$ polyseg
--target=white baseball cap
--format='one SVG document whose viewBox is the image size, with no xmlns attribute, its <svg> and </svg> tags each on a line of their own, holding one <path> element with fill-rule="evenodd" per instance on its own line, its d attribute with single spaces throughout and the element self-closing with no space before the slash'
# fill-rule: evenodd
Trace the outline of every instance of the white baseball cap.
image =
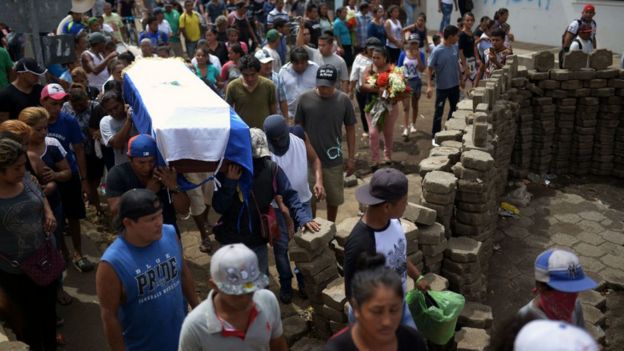
<svg viewBox="0 0 624 351">
<path fill-rule="evenodd" d="M 562 249 L 556 248 L 543 251 L 537 258 L 535 262 L 535 279 L 546 284 L 557 291 L 574 293 L 593 289 L 597 286 L 596 282 L 587 276 L 585 274 L 577 256 L 572 252 Z"/>
<path fill-rule="evenodd" d="M 211 278 L 217 286 L 220 291 L 228 295 L 244 295 L 265 288 L 269 283 L 268 277 L 259 271 L 257 256 L 253 251 L 243 244 L 231 244 L 221 247 L 212 257 L 210 267 Z"/>
<path fill-rule="evenodd" d="M 273 57 L 270 54 L 266 49 L 259 49 L 261 50 L 256 51 L 254 55 L 261 63 L 265 64 L 273 61 Z"/>
<path fill-rule="evenodd" d="M 580 328 L 560 321 L 542 320 L 537 320 L 529 323 L 522 328 L 515 339 L 514 346 L 514 351 L 599 351 L 600 349 L 598 345 L 591 336 L 584 330 Z"/>
</svg>

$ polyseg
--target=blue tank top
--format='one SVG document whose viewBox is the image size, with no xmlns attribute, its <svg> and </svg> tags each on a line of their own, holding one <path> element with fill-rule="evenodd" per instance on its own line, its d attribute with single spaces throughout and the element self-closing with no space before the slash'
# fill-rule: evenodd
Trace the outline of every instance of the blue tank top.
<svg viewBox="0 0 624 351">
<path fill-rule="evenodd" d="M 126 297 L 126 302 L 120 306 L 118 314 L 122 329 L 126 350 L 152 350 L 173 351 L 177 350 L 181 327 L 186 314 L 186 302 L 183 296 L 181 280 L 182 268 L 182 260 L 181 249 L 173 226 L 165 224 L 162 230 L 162 238 L 146 247 L 139 248 L 130 244 L 120 235 L 103 254 L 102 261 L 110 263 L 122 284 Z"/>
</svg>

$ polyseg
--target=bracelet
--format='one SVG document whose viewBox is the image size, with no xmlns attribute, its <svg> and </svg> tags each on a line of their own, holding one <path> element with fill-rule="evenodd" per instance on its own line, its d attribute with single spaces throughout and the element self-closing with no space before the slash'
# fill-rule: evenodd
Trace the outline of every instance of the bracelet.
<svg viewBox="0 0 624 351">
<path fill-rule="evenodd" d="M 416 283 L 418 283 L 425 278 L 423 275 L 419 275 L 419 276 L 416 281 Z"/>
</svg>

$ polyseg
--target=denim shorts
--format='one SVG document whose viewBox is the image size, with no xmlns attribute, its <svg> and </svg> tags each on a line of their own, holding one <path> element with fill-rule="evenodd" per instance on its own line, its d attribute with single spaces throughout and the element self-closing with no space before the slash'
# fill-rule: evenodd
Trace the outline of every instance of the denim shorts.
<svg viewBox="0 0 624 351">
<path fill-rule="evenodd" d="M 408 84 L 411 90 L 411 95 L 419 97 L 421 95 L 422 81 L 421 79 L 417 78 L 418 79 L 414 79 L 408 80 Z"/>
</svg>

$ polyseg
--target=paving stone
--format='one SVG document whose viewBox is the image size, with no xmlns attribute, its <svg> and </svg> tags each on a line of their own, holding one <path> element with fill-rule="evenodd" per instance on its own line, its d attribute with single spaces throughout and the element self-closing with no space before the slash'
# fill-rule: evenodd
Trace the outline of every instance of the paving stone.
<svg viewBox="0 0 624 351">
<path fill-rule="evenodd" d="M 28 351 L 32 349 L 26 344 L 22 342 L 18 341 L 7 341 L 9 342 L 4 342 L 0 343 L 0 349 L 4 351 Z"/>
<path fill-rule="evenodd" d="M 577 224 L 583 231 L 585 233 L 589 234 L 593 234 L 598 237 L 600 237 L 600 236 L 596 234 L 603 232 L 605 229 L 602 225 L 594 221 L 584 219 L 578 223 Z"/>
<path fill-rule="evenodd" d="M 624 233 L 610 230 L 607 230 L 599 234 L 604 238 L 604 239 L 610 242 L 620 245 L 624 245 Z"/>
<path fill-rule="evenodd" d="M 321 292 L 324 287 L 335 278 L 338 277 L 338 272 L 337 267 L 334 263 L 317 274 L 313 276 L 308 276 L 304 275 L 304 280 L 306 283 L 306 289 L 308 283 L 311 284 L 310 287 Z"/>
<path fill-rule="evenodd" d="M 587 67 L 588 65 L 589 56 L 585 53 L 579 50 L 574 50 L 576 51 L 571 51 L 565 54 L 563 64 L 563 68 L 576 71 L 581 69 Z"/>
<path fill-rule="evenodd" d="M 443 194 L 442 193 L 430 192 L 423 189 L 422 194 L 423 198 L 426 202 L 444 206 L 452 206 L 455 201 L 455 192 L 451 192 Z"/>
<path fill-rule="evenodd" d="M 599 246 L 606 241 L 599 235 L 598 234 L 586 231 L 582 231 L 584 232 L 579 233 L 576 237 L 582 241 L 595 246 Z"/>
<path fill-rule="evenodd" d="M 286 339 L 288 345 L 293 345 L 296 341 L 301 339 L 308 331 L 308 324 L 306 320 L 297 315 L 293 315 L 284 319 L 282 322 L 283 328 L 283 334 Z"/>
<path fill-rule="evenodd" d="M 418 240 L 421 245 L 436 245 L 441 243 L 445 237 L 445 229 L 443 225 L 437 222 L 429 226 L 423 225 L 419 226 L 418 236 Z"/>
<path fill-rule="evenodd" d="M 459 159 L 461 152 L 459 148 L 450 147 L 444 146 L 438 146 L 433 148 L 432 148 L 429 153 L 429 157 L 440 156 L 444 156 L 448 158 L 449 158 L 450 162 L 454 164 L 455 163 L 459 161 Z"/>
<path fill-rule="evenodd" d="M 337 333 L 343 329 L 349 324 L 347 323 L 341 323 L 331 320 L 330 319 L 329 324 L 332 335 L 336 334 Z"/>
<path fill-rule="evenodd" d="M 561 233 L 555 233 L 555 234 L 551 236 L 551 240 L 557 245 L 571 247 L 577 243 L 578 243 L 578 239 L 575 237 L 567 234 Z"/>
<path fill-rule="evenodd" d="M 445 252 L 448 246 L 448 242 L 445 237 L 439 244 L 433 245 L 421 245 L 420 248 L 426 258 L 430 257 L 434 257 L 440 255 Z"/>
<path fill-rule="evenodd" d="M 600 309 L 598 310 L 604 311 L 606 304 L 606 296 L 595 290 L 590 290 L 579 293 L 579 296 L 582 304 L 587 304 L 594 307 Z"/>
<path fill-rule="evenodd" d="M 344 279 L 338 278 L 329 283 L 323 291 L 322 296 L 322 300 L 324 304 L 329 306 L 334 309 L 341 311 L 347 301 L 345 291 Z"/>
<path fill-rule="evenodd" d="M 457 130 L 444 130 L 446 131 L 441 131 L 435 134 L 435 140 L 438 145 L 441 145 L 442 142 L 447 141 L 460 141 L 462 137 L 463 133 L 463 131 Z"/>
<path fill-rule="evenodd" d="M 624 257 L 622 256 L 617 256 L 609 254 L 608 254 L 604 256 L 599 259 L 606 265 L 613 268 L 618 269 L 624 269 Z"/>
<path fill-rule="evenodd" d="M 314 338 L 307 337 L 303 337 L 296 342 L 291 348 L 292 351 L 318 351 L 322 350 L 327 342 L 326 340 L 322 340 Z"/>
<path fill-rule="evenodd" d="M 480 171 L 486 171 L 490 169 L 494 166 L 494 160 L 491 155 L 485 152 L 476 150 L 471 150 L 462 153 L 461 162 L 464 167 Z"/>
<path fill-rule="evenodd" d="M 459 316 L 458 321 L 458 326 L 463 327 L 467 327 L 481 329 L 489 329 L 492 325 L 493 320 L 493 316 L 491 307 L 477 302 L 473 302 L 467 301 L 465 304 L 463 309 Z"/>
<path fill-rule="evenodd" d="M 605 268 L 605 266 L 598 258 L 594 258 L 586 256 L 578 255 L 581 265 L 584 269 L 586 271 L 598 272 Z"/>
<path fill-rule="evenodd" d="M 553 241 L 548 237 L 543 236 L 539 235 L 531 234 L 530 235 L 524 238 L 523 240 L 528 246 L 537 248 L 541 249 L 545 249 L 550 247 L 554 245 Z"/>
<path fill-rule="evenodd" d="M 599 212 L 595 211 L 580 211 L 582 212 L 578 212 L 578 214 L 581 218 L 592 221 L 599 222 L 607 218 Z"/>
<path fill-rule="evenodd" d="M 599 344 L 604 345 L 605 343 L 605 334 L 604 329 L 598 326 L 593 325 L 587 322 L 586 321 L 585 328 L 586 330 Z"/>
<path fill-rule="evenodd" d="M 608 286 L 614 289 L 620 290 L 624 290 L 624 272 L 620 269 L 616 269 L 608 267 L 600 271 L 600 275 L 606 282 Z"/>
<path fill-rule="evenodd" d="M 604 314 L 597 308 L 587 304 L 581 304 L 585 323 L 588 323 L 592 325 L 604 327 L 606 319 Z"/>
<path fill-rule="evenodd" d="M 417 224 L 431 225 L 435 223 L 436 217 L 437 215 L 436 211 L 421 205 L 416 204 L 409 201 L 404 212 L 403 217 L 408 220 Z"/>
<path fill-rule="evenodd" d="M 522 208 L 520 209 L 520 213 L 522 216 L 529 217 L 533 216 L 536 212 L 535 208 L 529 206 L 529 207 Z"/>
<path fill-rule="evenodd" d="M 603 250 L 596 246 L 588 244 L 589 243 L 582 242 L 573 247 L 579 256 L 595 257 L 599 257 L 604 255 L 605 253 Z"/>
<path fill-rule="evenodd" d="M 312 261 L 303 263 L 303 262 L 298 263 L 297 265 L 299 269 L 304 275 L 309 276 L 313 276 L 317 274 L 328 267 L 335 264 L 336 260 L 335 256 L 331 250 L 330 250 L 325 253 L 319 256 Z"/>
<path fill-rule="evenodd" d="M 314 251 L 310 251 L 303 248 L 296 244 L 294 240 L 289 241 L 289 255 L 292 260 L 296 262 L 310 262 L 321 255 L 325 253 L 330 252 L 329 247 L 327 249 L 323 249 Z"/>
<path fill-rule="evenodd" d="M 352 230 L 359 221 L 361 217 L 350 217 L 345 219 L 336 226 L 336 234 L 335 238 L 338 243 L 342 246 L 346 245 L 346 241 Z"/>
<path fill-rule="evenodd" d="M 425 176 L 428 172 L 435 171 L 444 171 L 449 170 L 451 166 L 449 158 L 444 156 L 437 156 L 433 157 L 428 157 L 422 160 L 419 164 L 419 172 L 421 176 Z"/>
<path fill-rule="evenodd" d="M 564 214 L 555 214 L 555 218 L 557 218 L 560 222 L 567 223 L 575 224 L 581 221 L 581 217 L 575 214 L 571 213 L 566 213 Z"/>
<path fill-rule="evenodd" d="M 327 319 L 341 323 L 343 323 L 347 322 L 347 317 L 342 309 L 338 311 L 326 305 L 323 305 L 321 310 L 321 314 L 327 318 Z"/>
<path fill-rule="evenodd" d="M 327 246 L 334 237 L 336 233 L 336 228 L 334 223 L 318 217 L 313 220 L 319 224 L 321 228 L 318 232 L 306 232 L 302 234 L 296 234 L 294 237 L 296 243 L 301 247 L 308 250 L 313 251 Z"/>
<path fill-rule="evenodd" d="M 423 255 L 422 251 L 419 250 L 415 252 L 407 255 L 407 260 L 412 262 L 412 263 L 416 265 L 423 262 Z"/>
<path fill-rule="evenodd" d="M 531 234 L 530 233 L 527 228 L 515 225 L 510 226 L 510 227 L 503 229 L 503 232 L 508 236 L 513 238 L 522 239 L 527 237 Z"/>
<path fill-rule="evenodd" d="M 347 176 L 344 177 L 344 187 L 348 188 L 357 186 L 358 184 L 358 180 L 354 173 L 353 175 Z"/>
<path fill-rule="evenodd" d="M 534 69 L 538 72 L 547 72 L 555 67 L 554 60 L 554 54 L 549 51 L 541 51 L 533 54 L 533 59 Z M 530 78 L 530 72 L 529 75 Z"/>
<path fill-rule="evenodd" d="M 456 185 L 457 179 L 452 173 L 436 171 L 428 172 L 425 176 L 423 180 L 423 189 L 430 193 L 447 194 L 452 192 L 456 189 Z"/>
<path fill-rule="evenodd" d="M 597 70 L 603 70 L 609 67 L 613 63 L 612 53 L 610 50 L 602 49 L 598 49 L 593 51 L 590 55 L 589 60 L 589 66 Z"/>
<path fill-rule="evenodd" d="M 612 243 L 612 242 L 607 241 L 600 245 L 599 246 L 605 253 L 617 256 L 624 256 L 624 246 Z"/>
<path fill-rule="evenodd" d="M 449 284 L 448 280 L 444 277 L 440 275 L 431 272 L 424 275 L 424 279 L 426 279 L 429 283 L 429 287 L 430 287 L 432 291 L 444 291 L 448 289 L 449 285 Z"/>
<path fill-rule="evenodd" d="M 445 256 L 456 262 L 475 262 L 478 258 L 481 253 L 482 243 L 473 239 L 466 237 L 453 237 L 448 240 L 448 247 L 445 252 Z"/>
<path fill-rule="evenodd" d="M 480 274 L 482 270 L 481 266 L 479 261 L 468 263 L 460 263 L 453 261 L 449 259 L 444 259 L 442 266 L 443 270 L 452 272 L 460 275 L 467 274 L 475 273 Z"/>
<path fill-rule="evenodd" d="M 490 337 L 485 330 L 481 329 L 472 328 L 468 328 L 464 327 L 459 330 L 455 335 L 454 339 L 457 346 L 456 351 L 485 351 L 488 349 L 490 342 Z"/>
</svg>

